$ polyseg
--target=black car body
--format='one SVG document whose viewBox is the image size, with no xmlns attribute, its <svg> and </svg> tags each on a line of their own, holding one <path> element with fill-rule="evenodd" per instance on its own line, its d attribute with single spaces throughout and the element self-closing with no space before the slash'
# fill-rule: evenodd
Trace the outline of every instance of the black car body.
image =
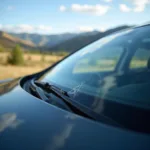
<svg viewBox="0 0 150 150">
<path fill-rule="evenodd" d="M 121 69 L 122 63 L 118 59 L 119 65 L 116 64 L 115 71 L 112 72 L 112 68 L 109 66 L 109 71 L 106 70 L 100 71 L 101 79 L 102 94 L 104 94 L 104 89 L 106 89 L 106 85 L 109 85 L 109 90 L 111 94 L 107 91 L 108 95 L 105 93 L 100 100 L 100 104 L 98 103 L 99 99 L 95 95 L 91 108 L 87 107 L 92 104 L 90 100 L 92 98 L 91 89 L 88 89 L 89 94 L 87 97 L 87 91 L 82 93 L 81 86 L 76 91 L 74 90 L 70 92 L 69 98 L 61 91 L 66 91 L 69 93 L 68 87 L 63 87 L 63 81 L 65 80 L 69 82 L 67 75 L 70 68 L 66 69 L 65 74 L 59 74 L 63 80 L 58 79 L 57 79 L 60 84 L 55 83 L 55 72 L 60 71 L 61 69 L 60 64 L 65 62 L 68 58 L 71 65 L 73 61 L 72 55 L 77 55 L 75 53 L 42 72 L 32 75 L 12 80 L 0 81 L 0 150 L 53 150 L 57 149 L 68 150 L 80 149 L 93 150 L 150 150 L 150 123 L 149 119 L 150 115 L 149 84 L 150 79 L 149 70 L 145 70 L 144 62 L 138 64 L 142 65 L 142 68 L 135 67 L 133 72 L 125 72 L 127 69 L 128 60 L 131 60 L 131 54 L 129 54 L 126 60 L 124 60 L 125 52 L 128 51 L 126 46 L 121 57 L 121 60 L 125 61 L 124 66 L 124 73 Z M 150 25 L 144 26 L 125 31 L 119 33 L 119 41 L 121 36 L 127 35 L 128 37 L 135 36 L 146 29 L 144 33 L 148 31 L 150 32 Z M 38 81 L 40 83 L 51 82 L 46 78 L 54 79 L 51 83 L 59 88 L 55 92 L 55 88 L 50 92 L 48 93 L 45 88 L 37 86 L 34 81 Z M 73 77 L 73 79 L 79 79 L 83 80 L 89 73 L 85 68 L 85 64 L 80 64 L 80 68 L 83 65 L 84 69 L 79 69 L 80 74 L 77 74 L 78 78 Z M 92 71 L 92 76 L 94 74 L 89 82 L 91 87 L 97 86 L 94 79 L 96 79 L 95 72 L 95 67 Z M 150 48 L 148 43 L 150 38 L 149 34 L 148 34 L 146 43 L 142 43 L 142 49 L 146 47 Z M 115 99 L 109 100 L 110 97 L 117 93 L 121 94 L 115 97 Z M 131 103 L 133 96 L 137 98 L 137 101 Z M 134 40 L 128 39 L 128 44 L 134 43 Z M 54 72 L 54 76 L 50 75 L 54 68 L 58 68 Z M 126 98 L 125 100 L 119 101 L 122 97 Z M 81 97 L 84 99 L 88 99 L 82 102 Z M 88 53 L 82 53 L 83 57 Z M 78 94 L 71 97 L 70 94 Z M 80 78 L 81 73 L 84 77 L 84 78 Z M 114 44 L 119 44 L 115 40 Z M 121 40 L 120 45 L 124 45 Z M 134 50 L 134 45 L 130 45 Z M 141 103 L 141 98 L 143 95 L 143 100 Z M 91 50 L 89 56 L 92 56 Z M 76 60 L 79 57 L 74 56 Z M 114 82 L 117 83 L 114 88 Z M 50 101 L 46 101 L 45 99 L 50 99 Z M 94 105 L 99 106 L 98 108 L 93 106 Z M 125 88 L 129 89 L 127 92 Z M 49 98 L 47 95 L 50 93 Z M 129 101 L 126 100 L 130 97 Z M 96 64 L 90 61 L 94 65 Z"/>
</svg>

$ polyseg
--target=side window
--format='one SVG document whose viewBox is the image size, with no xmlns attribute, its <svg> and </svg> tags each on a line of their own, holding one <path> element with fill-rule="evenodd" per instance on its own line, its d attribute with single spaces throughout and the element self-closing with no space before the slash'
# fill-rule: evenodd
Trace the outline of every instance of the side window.
<svg viewBox="0 0 150 150">
<path fill-rule="evenodd" d="M 90 53 L 82 57 L 81 58 L 77 63 L 74 68 L 73 73 L 77 73 L 96 72 L 108 71 L 112 71 L 114 70 L 121 55 L 123 51 L 123 48 L 121 47 L 107 47 L 109 48 L 105 48 L 105 50 L 101 49 L 94 51 L 96 52 Z"/>
<path fill-rule="evenodd" d="M 131 62 L 130 63 L 130 69 L 138 69 L 147 68 L 149 57 L 150 59 L 150 48 L 149 50 L 145 49 L 141 49 L 143 48 L 137 50 L 132 58 Z"/>
</svg>

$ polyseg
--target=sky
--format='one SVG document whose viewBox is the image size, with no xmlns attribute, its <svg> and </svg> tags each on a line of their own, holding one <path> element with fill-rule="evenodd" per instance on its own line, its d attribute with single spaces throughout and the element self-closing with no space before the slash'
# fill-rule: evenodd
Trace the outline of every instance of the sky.
<svg viewBox="0 0 150 150">
<path fill-rule="evenodd" d="M 51 34 L 56 34 L 68 32 L 85 32 L 97 30 L 102 32 L 110 28 L 122 25 L 138 25 L 150 22 L 150 0 L 75 0 L 77 1 L 71 0 L 1 0 L 0 7 L 0 30 L 17 33 L 24 33 L 24 32 L 28 33 Z"/>
</svg>

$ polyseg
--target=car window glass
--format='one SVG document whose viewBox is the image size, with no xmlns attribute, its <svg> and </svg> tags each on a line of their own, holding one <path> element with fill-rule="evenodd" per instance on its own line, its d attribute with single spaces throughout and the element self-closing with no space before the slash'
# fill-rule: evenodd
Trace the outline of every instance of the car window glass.
<svg viewBox="0 0 150 150">
<path fill-rule="evenodd" d="M 113 47 L 110 52 L 110 46 L 109 48 L 105 48 L 105 52 L 104 50 L 98 51 L 90 55 L 87 55 L 79 60 L 78 61 L 73 70 L 74 75 L 76 73 L 97 72 L 106 71 L 111 71 L 115 70 L 115 68 L 120 57 L 123 51 L 123 47 Z"/>
<path fill-rule="evenodd" d="M 130 69 L 147 68 L 148 66 L 148 62 L 150 58 L 150 49 L 149 44 L 150 46 L 150 41 L 147 40 L 149 39 L 144 39 L 142 45 L 141 43 L 141 48 L 138 48 L 135 53 L 131 60 L 130 65 Z"/>
<path fill-rule="evenodd" d="M 85 47 L 64 60 L 60 63 L 54 67 L 40 78 L 41 80 L 55 84 L 66 90 L 70 93 L 70 97 L 74 100 L 92 109 L 93 111 L 93 104 L 98 97 L 98 100 L 103 99 L 110 101 L 116 101 L 121 104 L 135 105 L 139 107 L 143 107 L 147 108 L 150 103 L 149 100 L 150 95 L 148 90 L 140 90 L 144 88 L 148 89 L 150 80 L 149 78 L 150 74 L 148 67 L 149 67 L 150 45 L 149 35 L 150 31 L 148 26 L 143 28 L 138 28 L 134 30 L 130 30 L 123 32 L 115 34 L 109 36 L 99 40 Z M 138 72 L 128 72 L 127 69 L 135 69 L 139 67 L 143 69 Z M 146 71 L 144 70 L 146 66 Z M 139 96 L 139 91 L 141 92 Z M 143 99 L 144 95 L 146 97 Z"/>
</svg>

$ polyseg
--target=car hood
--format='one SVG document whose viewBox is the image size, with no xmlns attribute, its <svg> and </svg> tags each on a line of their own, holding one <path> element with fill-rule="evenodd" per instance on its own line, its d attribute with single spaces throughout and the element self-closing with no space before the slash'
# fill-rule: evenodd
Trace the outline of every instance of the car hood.
<svg viewBox="0 0 150 150">
<path fill-rule="evenodd" d="M 46 103 L 42 101 L 31 95 L 22 89 L 19 83 L 19 79 L 9 81 L 0 83 L 0 149 L 7 150 L 45 150 L 70 150 L 74 149 L 99 150 L 108 150 L 112 149 L 119 150 L 128 150 L 133 149 L 140 150 L 138 149 L 146 150 L 150 149 L 150 135 L 136 132 L 133 132 L 95 122 L 77 115 L 63 110 L 52 105 Z"/>
</svg>

